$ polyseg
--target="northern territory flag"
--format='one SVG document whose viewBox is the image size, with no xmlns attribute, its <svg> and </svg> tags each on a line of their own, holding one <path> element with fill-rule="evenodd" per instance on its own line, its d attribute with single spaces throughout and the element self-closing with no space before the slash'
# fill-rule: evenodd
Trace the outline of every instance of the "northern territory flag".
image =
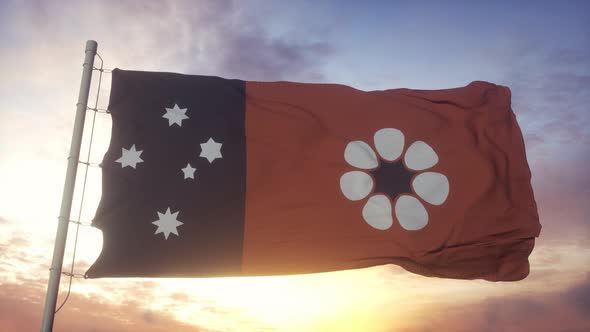
<svg viewBox="0 0 590 332">
<path fill-rule="evenodd" d="M 112 117 L 112 140 L 102 162 L 103 194 L 92 224 L 103 232 L 103 252 L 87 272 L 87 277 L 198 277 L 302 274 L 394 264 L 424 276 L 499 281 L 520 280 L 529 274 L 528 257 L 541 228 L 530 181 L 531 175 L 526 158 L 522 135 L 511 108 L 510 89 L 485 82 L 473 82 L 465 87 L 432 91 L 401 89 L 365 92 L 343 85 L 282 82 L 253 82 L 204 76 L 117 70 L 113 71 L 109 109 Z"/>
</svg>

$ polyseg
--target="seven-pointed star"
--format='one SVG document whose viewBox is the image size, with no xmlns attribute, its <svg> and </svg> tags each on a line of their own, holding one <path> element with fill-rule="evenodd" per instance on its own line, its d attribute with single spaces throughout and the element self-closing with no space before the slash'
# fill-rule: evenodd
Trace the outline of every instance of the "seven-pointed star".
<svg viewBox="0 0 590 332">
<path fill-rule="evenodd" d="M 221 154 L 220 150 L 222 146 L 222 143 L 219 143 L 215 142 L 212 138 L 208 138 L 210 139 L 205 143 L 199 145 L 201 145 L 201 152 L 200 157 L 204 157 L 205 158 L 211 163 L 216 159 L 218 158 L 222 158 L 222 154 Z"/>
<path fill-rule="evenodd" d="M 174 212 L 176 213 L 171 213 L 169 206 L 165 213 L 157 212 L 159 219 L 153 222 L 152 223 L 158 226 L 158 227 L 154 234 L 164 233 L 166 241 L 171 232 L 172 233 L 179 236 L 177 229 L 182 223 L 176 219 L 180 211 Z"/>
<path fill-rule="evenodd" d="M 127 166 L 129 166 L 135 169 L 138 162 L 139 163 L 144 161 L 140 158 L 140 156 L 143 151 L 141 150 L 137 151 L 135 145 L 132 145 L 130 149 L 128 149 L 122 148 L 122 156 L 114 162 L 116 162 L 121 163 L 121 167 L 123 168 Z"/>
<path fill-rule="evenodd" d="M 194 174 L 196 170 L 196 168 L 193 168 L 188 162 L 186 167 L 181 169 L 181 170 L 184 174 L 184 179 L 185 179 L 189 178 L 194 179 Z"/>
<path fill-rule="evenodd" d="M 176 104 L 175 103 L 173 108 L 164 108 L 166 109 L 166 113 L 161 117 L 166 118 L 167 118 L 169 122 L 169 127 L 176 123 L 180 128 L 182 125 L 182 120 L 190 118 L 185 114 L 188 108 L 184 108 L 182 109 Z"/>
</svg>

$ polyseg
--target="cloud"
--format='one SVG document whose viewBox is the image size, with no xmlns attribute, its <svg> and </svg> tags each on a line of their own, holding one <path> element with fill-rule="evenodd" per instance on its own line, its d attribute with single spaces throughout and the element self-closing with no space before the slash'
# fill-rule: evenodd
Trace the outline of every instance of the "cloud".
<svg viewBox="0 0 590 332">
<path fill-rule="evenodd" d="M 576 46 L 566 48 L 556 43 L 548 43 L 543 38 L 514 33 L 508 42 L 495 45 L 491 50 L 487 50 L 487 64 L 498 66 L 503 74 L 503 83 L 511 87 L 513 95 L 513 106 L 526 130 L 546 137 L 548 142 L 567 133 L 548 130 L 544 126 L 551 124 L 562 125 L 562 128 L 576 128 L 587 133 L 589 132 L 590 115 L 587 111 L 587 106 L 590 101 L 590 95 L 586 92 L 590 86 L 590 60 L 586 55 L 590 52 L 590 48 L 587 44 L 581 43 Z"/>
<path fill-rule="evenodd" d="M 587 279 L 582 283 L 576 286 L 565 292 L 564 297 L 565 301 L 574 305 L 578 309 L 580 313 L 586 317 L 590 317 L 590 273 Z"/>
<path fill-rule="evenodd" d="M 581 157 L 574 157 L 567 160 L 559 160 L 553 161 L 549 158 L 555 157 L 553 153 L 559 153 L 559 151 L 551 151 L 545 160 L 531 164 L 531 169 L 533 176 L 532 182 L 541 222 L 543 228 L 541 234 L 541 240 L 549 240 L 553 239 L 574 241 L 582 237 L 590 231 L 590 225 L 587 218 L 590 214 L 590 206 L 586 203 L 590 198 L 590 175 L 587 170 L 588 162 Z"/>
<path fill-rule="evenodd" d="M 406 331 L 480 331 L 484 332 L 507 331 L 541 331 L 546 332 L 557 331 L 584 331 L 590 327 L 589 302 L 590 304 L 590 277 L 575 286 L 558 292 L 528 294 L 524 292 L 515 295 L 487 298 L 480 301 L 458 305 L 446 304 L 428 307 L 424 312 L 416 316 L 422 317 L 422 323 Z M 582 289 L 583 295 L 578 294 Z"/>
<path fill-rule="evenodd" d="M 505 84 L 511 87 L 513 94 L 513 103 L 515 111 L 522 121 L 526 131 L 547 137 L 546 143 L 557 140 L 568 141 L 572 138 L 577 140 L 588 139 L 590 115 L 587 111 L 587 106 L 590 101 L 590 95 L 586 93 L 590 87 L 590 60 L 580 55 L 589 53 L 590 49 L 582 47 L 575 49 L 550 48 L 546 46 L 538 45 L 524 48 L 514 54 L 505 55 L 505 60 L 499 60 L 512 63 L 511 68 L 505 71 Z"/>
<path fill-rule="evenodd" d="M 180 64 L 186 73 L 205 74 L 250 80 L 279 80 L 288 77 L 292 79 L 322 79 L 318 66 L 333 52 L 333 47 L 327 41 L 303 42 L 293 40 L 288 36 L 271 36 L 271 32 L 264 29 L 260 23 L 262 19 L 249 5 L 235 1 L 197 2 L 192 1 L 170 2 L 162 2 L 157 5 L 145 5 L 144 2 L 130 1 L 99 8 L 99 13 L 118 22 L 126 22 L 127 27 L 116 33 L 129 36 L 125 40 L 139 41 L 139 52 L 134 51 L 130 54 L 139 57 L 143 54 L 150 56 L 140 62 L 157 62 L 163 65 Z M 153 24 L 154 20 L 165 22 L 167 24 Z"/>
<path fill-rule="evenodd" d="M 583 47 L 577 48 L 560 48 L 554 49 L 549 52 L 545 55 L 545 61 L 552 64 L 556 66 L 587 66 L 589 62 L 588 57 L 587 51 Z"/>
<path fill-rule="evenodd" d="M 583 43 L 569 47 L 560 46 L 556 43 L 547 43 L 540 38 L 534 38 L 516 33 L 511 39 L 510 47 L 496 47 L 496 53 L 490 52 L 493 58 L 488 58 L 488 63 L 496 65 L 503 69 L 503 83 L 511 88 L 513 108 L 524 136 L 529 164 L 533 177 L 532 182 L 543 228 L 541 238 L 556 238 L 566 236 L 576 237 L 590 230 L 590 225 L 586 222 L 590 209 L 584 202 L 590 200 L 590 173 L 586 170 L 590 163 L 590 114 L 587 109 L 590 104 L 590 96 L 587 92 L 590 87 L 590 58 L 584 55 L 590 53 L 590 47 Z"/>
<path fill-rule="evenodd" d="M 197 74 L 206 74 L 253 80 L 276 80 L 284 78 L 320 78 L 319 66 L 334 50 L 332 45 L 315 37 L 313 42 L 303 42 L 290 35 L 274 36 L 262 26 L 264 17 L 249 5 L 238 1 L 161 1 L 153 3 L 135 0 L 118 1 L 113 0 L 98 2 L 83 1 L 73 4 L 67 1 L 37 2 L 14 6 L 9 35 L 23 41 L 10 50 L 11 54 L 28 54 L 27 58 L 11 57 L 12 61 L 46 63 L 43 59 L 58 60 L 46 68 L 54 75 L 65 67 L 72 67 L 72 59 L 80 62 L 83 38 L 95 38 L 99 43 L 99 51 L 108 62 L 106 66 L 119 66 L 141 70 L 180 71 Z M 46 28 L 51 23 L 51 30 Z"/>
<path fill-rule="evenodd" d="M 174 293 L 170 295 L 170 299 L 175 300 L 173 301 L 187 302 L 190 298 L 187 294 L 181 293 Z"/>
<path fill-rule="evenodd" d="M 240 34 L 229 33 L 225 36 L 227 43 L 225 47 L 226 54 L 217 66 L 223 70 L 234 75 L 231 76 L 243 77 L 253 80 L 297 80 L 316 81 L 325 79 L 322 75 L 314 71 L 316 63 L 333 52 L 332 46 L 325 42 L 306 43 L 298 44 L 289 42 L 283 39 L 277 39 L 265 38 L 263 33 L 252 32 L 247 34 L 239 33 Z"/>
<path fill-rule="evenodd" d="M 200 327 L 183 324 L 175 320 L 167 314 L 146 310 L 135 304 L 125 305 L 118 305 L 102 303 L 98 303 L 91 298 L 76 296 L 70 298 L 68 304 L 56 315 L 54 328 L 60 331 L 89 331 L 106 332 L 129 331 L 163 332 L 170 331 L 170 327 L 174 325 L 174 331 L 187 332 L 201 332 L 212 331 Z M 41 325 L 43 301 L 37 288 L 28 285 L 2 284 L 0 288 L 0 331 L 38 331 Z"/>
</svg>

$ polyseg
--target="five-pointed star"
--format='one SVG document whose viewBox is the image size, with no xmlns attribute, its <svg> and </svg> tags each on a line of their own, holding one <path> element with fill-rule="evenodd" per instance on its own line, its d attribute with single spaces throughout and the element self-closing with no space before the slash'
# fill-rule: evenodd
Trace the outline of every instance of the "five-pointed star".
<svg viewBox="0 0 590 332">
<path fill-rule="evenodd" d="M 205 158 L 211 163 L 217 158 L 222 158 L 222 154 L 221 154 L 220 150 L 222 146 L 222 143 L 219 143 L 215 142 L 212 138 L 208 138 L 210 139 L 205 143 L 199 145 L 201 145 L 201 152 L 200 156 Z"/>
<path fill-rule="evenodd" d="M 136 164 L 144 161 L 140 158 L 140 156 L 143 151 L 141 150 L 137 151 L 135 147 L 135 145 L 132 145 L 130 149 L 128 149 L 122 148 L 122 156 L 114 162 L 116 162 L 121 163 L 121 167 L 123 168 L 127 166 L 129 166 L 133 168 L 136 168 Z"/>
<path fill-rule="evenodd" d="M 179 126 L 182 126 L 182 120 L 190 118 L 185 114 L 188 108 L 184 108 L 182 109 L 176 104 L 175 103 L 173 108 L 164 108 L 166 109 L 166 113 L 161 117 L 166 118 L 167 118 L 169 122 L 169 126 L 173 126 L 171 125 L 176 124 Z"/>
<path fill-rule="evenodd" d="M 196 168 L 193 168 L 188 162 L 186 167 L 181 169 L 181 170 L 184 174 L 184 179 L 185 179 L 189 178 L 194 179 L 194 174 L 196 170 Z"/>
<path fill-rule="evenodd" d="M 158 227 L 154 234 L 164 233 L 166 241 L 171 232 L 172 233 L 179 236 L 177 229 L 182 223 L 176 219 L 180 211 L 174 212 L 176 213 L 171 213 L 169 206 L 164 214 L 157 212 L 159 219 L 153 222 L 152 223 L 158 226 Z"/>
</svg>

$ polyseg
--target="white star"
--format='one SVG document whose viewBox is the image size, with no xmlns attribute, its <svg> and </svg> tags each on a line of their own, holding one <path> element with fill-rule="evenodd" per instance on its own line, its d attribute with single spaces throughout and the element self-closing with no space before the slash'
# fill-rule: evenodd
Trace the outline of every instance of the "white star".
<svg viewBox="0 0 590 332">
<path fill-rule="evenodd" d="M 182 109 L 176 104 L 175 103 L 173 108 L 164 108 L 166 109 L 166 113 L 161 117 L 166 118 L 167 118 L 169 122 L 169 126 L 173 126 L 171 125 L 176 124 L 179 126 L 182 126 L 182 120 L 190 118 L 185 114 L 188 108 L 184 108 Z"/>
<path fill-rule="evenodd" d="M 164 214 L 157 212 L 159 219 L 153 222 L 152 223 L 158 226 L 158 227 L 154 234 L 164 233 L 166 241 L 171 232 L 172 233 L 178 236 L 177 227 L 184 224 L 176 219 L 179 212 L 171 213 L 170 208 L 167 208 L 167 210 Z"/>
<path fill-rule="evenodd" d="M 135 147 L 135 145 L 132 145 L 130 149 L 128 149 L 122 148 L 122 156 L 114 162 L 116 162 L 121 163 L 121 167 L 123 168 L 127 166 L 130 166 L 135 169 L 137 163 L 143 162 L 143 161 L 140 157 L 140 156 L 143 151 L 141 150 L 137 151 Z"/>
<path fill-rule="evenodd" d="M 186 167 L 181 169 L 181 170 L 184 174 L 184 179 L 185 179 L 189 178 L 194 179 L 194 174 L 196 170 L 196 168 L 193 168 L 188 162 Z"/>
<path fill-rule="evenodd" d="M 220 150 L 222 146 L 222 143 L 219 143 L 215 142 L 212 138 L 208 138 L 210 139 L 205 143 L 199 145 L 201 145 L 201 152 L 200 157 L 204 157 L 205 158 L 211 163 L 217 158 L 222 158 L 222 154 L 221 154 Z"/>
</svg>

